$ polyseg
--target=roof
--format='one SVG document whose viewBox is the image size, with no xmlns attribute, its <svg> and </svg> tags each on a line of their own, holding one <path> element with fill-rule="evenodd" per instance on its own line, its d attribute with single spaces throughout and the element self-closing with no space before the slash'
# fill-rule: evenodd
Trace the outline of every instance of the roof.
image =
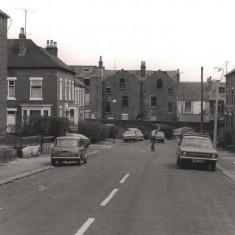
<svg viewBox="0 0 235 235">
<path fill-rule="evenodd" d="M 83 87 L 87 87 L 86 86 L 79 78 L 75 77 L 75 85 L 79 85 Z"/>
<path fill-rule="evenodd" d="M 76 73 L 73 70 L 57 57 L 50 54 L 47 50 L 37 46 L 31 39 L 26 39 L 26 52 L 24 56 L 20 56 L 18 55 L 19 47 L 19 39 L 8 39 L 8 68 L 10 67 L 23 68 L 53 68 L 62 69 L 74 74 Z"/>
<path fill-rule="evenodd" d="M 201 99 L 201 82 L 181 82 L 179 83 L 178 96 L 178 100 L 193 101 L 200 101 Z M 203 83 L 203 99 L 204 101 L 208 101 L 209 100 L 209 96 L 208 91 L 209 93 L 209 87 L 208 83 Z"/>
<path fill-rule="evenodd" d="M 235 71 L 235 69 L 232 70 L 226 74 L 225 75 L 226 78 L 227 76 L 233 74 Z"/>
<path fill-rule="evenodd" d="M 0 10 L 0 16 L 1 16 L 7 19 L 11 17 L 7 15 L 7 14 Z"/>
<path fill-rule="evenodd" d="M 61 136 L 63 137 L 59 137 L 55 138 L 58 140 L 59 139 L 82 139 L 82 137 L 80 136 Z"/>
</svg>

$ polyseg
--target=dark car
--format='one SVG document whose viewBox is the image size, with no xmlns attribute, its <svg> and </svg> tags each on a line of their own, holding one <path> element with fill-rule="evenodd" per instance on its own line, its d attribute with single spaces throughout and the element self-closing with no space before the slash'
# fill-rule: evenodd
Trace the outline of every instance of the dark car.
<svg viewBox="0 0 235 235">
<path fill-rule="evenodd" d="M 81 137 L 67 136 L 63 136 L 65 137 L 60 137 L 56 138 L 51 154 L 51 163 L 54 167 L 57 161 L 59 163 L 66 162 L 75 161 L 79 166 L 83 160 L 84 163 L 87 163 L 87 150 L 84 143 L 83 139 Z"/>
<path fill-rule="evenodd" d="M 216 167 L 216 163 L 218 158 L 218 154 L 216 150 L 213 147 L 213 145 L 211 139 L 207 137 L 198 135 L 184 135 L 178 144 L 176 155 L 177 155 L 177 165 L 178 165 L 180 169 L 187 165 L 202 164 L 207 167 L 211 166 L 210 167 L 212 171 L 215 171 Z"/>
<path fill-rule="evenodd" d="M 137 142 L 138 141 L 138 137 L 135 131 L 131 130 L 128 130 L 124 132 L 123 137 L 123 141 L 126 142 L 132 141 Z"/>
</svg>

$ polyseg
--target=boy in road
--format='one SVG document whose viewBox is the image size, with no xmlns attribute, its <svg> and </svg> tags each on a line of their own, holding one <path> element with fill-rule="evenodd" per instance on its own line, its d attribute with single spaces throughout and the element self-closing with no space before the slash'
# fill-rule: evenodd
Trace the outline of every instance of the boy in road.
<svg viewBox="0 0 235 235">
<path fill-rule="evenodd" d="M 151 151 L 155 151 L 155 137 L 158 132 L 160 129 L 160 127 L 158 123 L 153 131 L 151 131 Z"/>
</svg>

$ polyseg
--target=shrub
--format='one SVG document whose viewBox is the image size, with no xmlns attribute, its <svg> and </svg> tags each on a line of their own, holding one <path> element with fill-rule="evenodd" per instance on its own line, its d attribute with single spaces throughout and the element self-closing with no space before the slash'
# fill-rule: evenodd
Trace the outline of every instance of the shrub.
<svg viewBox="0 0 235 235">
<path fill-rule="evenodd" d="M 104 125 L 99 122 L 89 121 L 85 121 L 81 123 L 79 123 L 78 128 L 78 133 L 82 134 L 90 138 L 91 142 L 94 143 L 101 141 L 106 139 L 109 134 L 109 128 L 108 128 Z"/>
<path fill-rule="evenodd" d="M 167 126 L 163 126 L 165 127 L 161 127 L 160 130 L 160 131 L 164 132 L 166 140 L 167 139 L 172 139 L 173 135 L 173 127 Z"/>
<path fill-rule="evenodd" d="M 224 148 L 228 147 L 227 146 L 227 145 L 231 145 L 232 143 L 232 132 L 229 128 L 225 127 L 227 128 L 223 128 L 219 129 L 218 136 L 218 140 L 219 144 L 218 142 L 219 146 L 220 146 Z"/>
</svg>

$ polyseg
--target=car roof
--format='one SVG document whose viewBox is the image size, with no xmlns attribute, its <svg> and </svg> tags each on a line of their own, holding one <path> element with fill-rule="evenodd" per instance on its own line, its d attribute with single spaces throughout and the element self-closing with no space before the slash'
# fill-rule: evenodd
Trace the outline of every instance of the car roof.
<svg viewBox="0 0 235 235">
<path fill-rule="evenodd" d="M 79 136 L 63 136 L 61 137 L 57 137 L 56 140 L 60 140 L 63 139 L 61 140 L 66 139 L 76 139 L 74 140 L 79 139 L 83 139 Z"/>
<path fill-rule="evenodd" d="M 187 135 L 183 136 L 183 139 L 211 139 L 209 137 L 194 135 Z"/>
</svg>

